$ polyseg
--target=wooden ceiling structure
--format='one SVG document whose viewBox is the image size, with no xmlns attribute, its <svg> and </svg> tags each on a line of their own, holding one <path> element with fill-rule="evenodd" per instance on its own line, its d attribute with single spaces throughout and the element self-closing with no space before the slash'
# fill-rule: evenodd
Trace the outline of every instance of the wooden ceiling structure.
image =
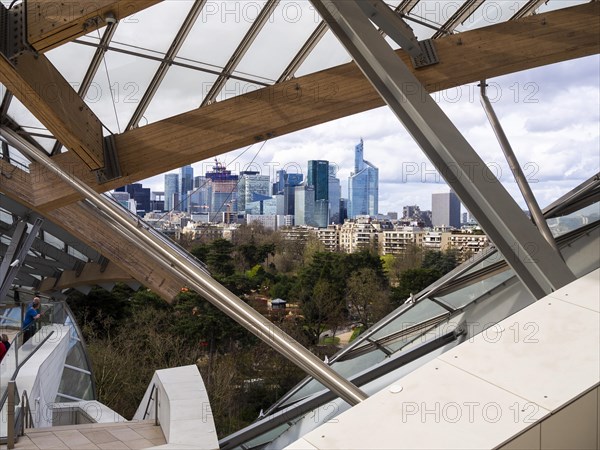
<svg viewBox="0 0 600 450">
<path fill-rule="evenodd" d="M 121 176 L 103 183 L 99 182 L 95 172 L 106 165 L 101 122 L 43 53 L 92 31 L 159 3 L 155 1 L 104 1 L 26 1 L 27 41 L 36 52 L 26 52 L 13 59 L 0 54 L 0 81 L 56 138 L 68 151 L 51 156 L 56 163 L 99 193 L 264 140 L 382 106 L 384 102 L 354 64 L 350 63 L 295 78 L 284 80 L 247 94 L 210 104 L 142 127 L 132 128 L 113 136 Z M 447 29 L 434 41 L 440 63 L 411 70 L 430 93 L 494 77 L 600 53 L 600 2 L 592 2 L 541 14 L 522 14 L 509 21 L 456 34 Z M 96 212 L 82 204 L 80 195 L 38 163 L 32 161 L 27 172 L 5 160 L 0 160 L 0 171 L 11 176 L 0 176 L 0 192 L 60 226 L 119 266 L 131 276 L 168 300 L 174 297 L 186 282 L 149 263 L 146 249 L 134 247 L 102 225 Z M 398 11 L 407 11 L 418 2 L 400 2 Z M 411 68 L 409 56 L 401 49 L 398 54 Z M 65 286 L 74 285 L 71 279 Z"/>
</svg>

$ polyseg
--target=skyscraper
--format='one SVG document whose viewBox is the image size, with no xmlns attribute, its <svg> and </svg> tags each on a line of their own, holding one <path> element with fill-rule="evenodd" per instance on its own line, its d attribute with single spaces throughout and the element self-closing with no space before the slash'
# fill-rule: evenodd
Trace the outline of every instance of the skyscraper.
<svg viewBox="0 0 600 450">
<path fill-rule="evenodd" d="M 165 174 L 164 188 L 165 196 L 164 200 L 165 204 L 165 211 L 170 211 L 179 206 L 173 201 L 176 195 L 178 199 L 179 185 L 179 174 Z"/>
<path fill-rule="evenodd" d="M 304 225 L 311 226 L 315 226 L 314 214 L 315 210 L 315 202 L 314 187 L 312 186 L 302 185 L 294 188 L 295 196 L 295 209 L 294 213 L 295 219 L 295 225 L 300 226 Z"/>
<path fill-rule="evenodd" d="M 125 192 L 129 193 L 131 199 L 135 200 L 137 207 L 136 213 L 142 216 L 146 212 L 151 211 L 151 202 L 150 200 L 151 192 L 150 188 L 144 188 L 142 184 L 138 183 L 134 183 L 115 189 L 116 192 Z"/>
<path fill-rule="evenodd" d="M 267 175 L 260 175 L 260 173 L 255 171 L 245 171 L 240 173 L 240 178 L 238 186 L 238 209 L 240 212 L 244 212 L 248 203 L 253 202 L 253 194 L 258 194 L 264 196 L 270 196 L 270 177 Z"/>
<path fill-rule="evenodd" d="M 341 223 L 340 211 L 341 189 L 341 185 L 340 181 L 336 176 L 336 171 L 337 167 L 333 165 L 329 165 L 329 180 L 328 178 L 329 186 L 329 223 L 334 223 L 338 224 Z"/>
<path fill-rule="evenodd" d="M 182 211 L 188 211 L 188 191 L 193 191 L 193 181 L 194 177 L 193 173 L 193 169 L 191 165 L 187 165 L 180 168 L 179 171 L 179 188 L 180 202 L 181 204 L 179 209 Z"/>
<path fill-rule="evenodd" d="M 210 212 L 210 222 L 221 222 L 225 216 L 230 216 L 238 211 L 237 205 L 238 183 L 238 175 L 232 175 L 230 170 L 227 170 L 224 165 L 216 161 L 212 172 L 206 172 L 206 178 L 210 180 L 211 193 Z"/>
<path fill-rule="evenodd" d="M 355 160 L 354 171 L 350 176 L 348 182 L 349 197 L 348 214 L 349 219 L 361 215 L 377 216 L 378 212 L 378 168 L 363 158 L 363 140 L 361 139 L 360 143 L 355 146 Z"/>
<path fill-rule="evenodd" d="M 308 162 L 307 186 L 312 186 L 314 189 L 314 198 L 315 204 L 314 217 L 314 221 L 318 227 L 327 227 L 329 220 L 329 162 L 322 160 L 312 160 Z"/>
<path fill-rule="evenodd" d="M 303 181 L 303 174 L 299 173 L 288 173 L 284 170 L 280 170 L 276 172 L 277 180 L 273 185 L 273 195 L 282 194 L 284 195 L 283 204 L 283 208 L 282 215 L 295 215 L 295 187 L 301 185 Z"/>
<path fill-rule="evenodd" d="M 456 228 L 460 228 L 460 216 L 461 204 L 457 195 L 452 191 L 448 193 L 436 193 L 432 194 L 432 222 L 434 227 L 449 226 Z"/>
</svg>

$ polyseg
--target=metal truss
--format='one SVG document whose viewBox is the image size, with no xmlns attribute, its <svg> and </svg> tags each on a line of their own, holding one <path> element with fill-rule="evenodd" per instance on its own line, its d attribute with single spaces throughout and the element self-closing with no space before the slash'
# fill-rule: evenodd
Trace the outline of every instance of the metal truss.
<svg viewBox="0 0 600 450">
<path fill-rule="evenodd" d="M 394 112 L 458 196 L 475 217 L 526 287 L 535 298 L 541 298 L 574 280 L 574 276 L 561 258 L 528 219 L 498 180 L 490 171 L 478 155 L 417 79 L 379 34 L 356 2 L 328 0 L 312 0 L 315 6 L 374 87 Z"/>
</svg>

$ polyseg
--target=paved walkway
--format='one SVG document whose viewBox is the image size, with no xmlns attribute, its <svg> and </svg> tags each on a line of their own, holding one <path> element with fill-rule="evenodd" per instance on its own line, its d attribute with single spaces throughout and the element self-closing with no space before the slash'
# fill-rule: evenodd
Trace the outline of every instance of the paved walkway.
<svg viewBox="0 0 600 450">
<path fill-rule="evenodd" d="M 142 421 L 140 422 L 124 422 L 112 424 L 101 423 L 66 426 L 61 426 L 43 429 L 28 429 L 15 445 L 15 449 L 26 450 L 69 449 L 77 450 L 98 449 L 142 449 L 167 444 L 160 427 L 154 425 L 154 421 Z"/>
</svg>

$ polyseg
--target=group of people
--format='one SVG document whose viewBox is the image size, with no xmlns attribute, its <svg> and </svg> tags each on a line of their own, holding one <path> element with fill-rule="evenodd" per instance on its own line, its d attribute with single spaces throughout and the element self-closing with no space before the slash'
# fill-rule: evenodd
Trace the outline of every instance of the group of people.
<svg viewBox="0 0 600 450">
<path fill-rule="evenodd" d="M 0 363 L 8 351 L 11 345 L 11 344 L 7 335 L 6 334 L 2 334 L 0 340 Z"/>
</svg>

